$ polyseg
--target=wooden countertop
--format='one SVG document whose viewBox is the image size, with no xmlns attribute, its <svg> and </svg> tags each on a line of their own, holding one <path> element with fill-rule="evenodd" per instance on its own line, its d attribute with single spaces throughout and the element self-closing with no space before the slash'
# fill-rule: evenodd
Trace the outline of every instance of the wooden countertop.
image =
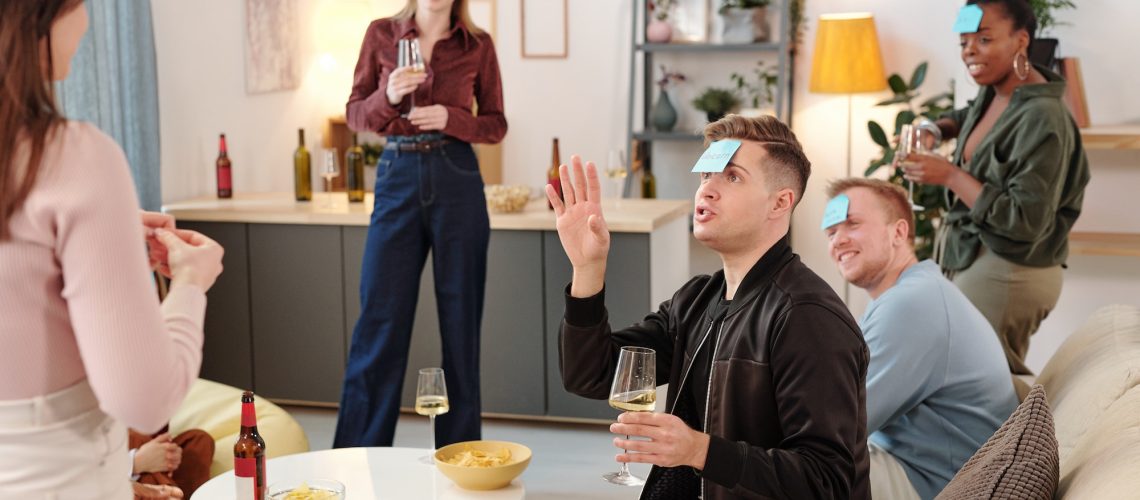
<svg viewBox="0 0 1140 500">
<path fill-rule="evenodd" d="M 312 202 L 295 202 L 292 193 L 241 193 L 228 200 L 207 197 L 174 202 L 163 206 L 163 212 L 173 215 L 177 220 L 207 222 L 365 226 L 369 224 L 373 203 L 372 193 L 368 193 L 363 203 L 348 203 L 346 193 L 332 193 L 334 205 L 327 208 L 327 193 L 316 192 Z M 602 202 L 603 212 L 610 230 L 614 232 L 648 233 L 677 218 L 689 216 L 691 200 L 659 200 L 623 199 L 615 206 L 616 200 L 607 199 Z M 554 213 L 547 208 L 545 199 L 535 199 L 530 202 L 523 212 L 506 214 L 490 213 L 490 227 L 495 230 L 555 230 Z"/>
</svg>

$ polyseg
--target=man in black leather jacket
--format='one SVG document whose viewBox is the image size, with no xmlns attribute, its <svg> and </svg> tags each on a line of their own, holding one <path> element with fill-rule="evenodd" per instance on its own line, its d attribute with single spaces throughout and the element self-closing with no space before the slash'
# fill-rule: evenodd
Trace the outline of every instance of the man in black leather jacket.
<svg viewBox="0 0 1140 500">
<path fill-rule="evenodd" d="M 722 172 L 703 173 L 695 198 L 694 236 L 722 257 L 723 271 L 695 277 L 639 323 L 616 331 L 610 328 L 604 303 L 604 278 L 610 238 L 602 213 L 596 168 L 573 157 L 573 179 L 567 166 L 561 168 L 564 203 L 549 186 L 546 192 L 556 212 L 558 234 L 573 268 L 560 335 L 561 373 L 566 390 L 594 399 L 607 399 L 620 347 L 633 345 L 656 349 L 658 384 L 669 384 L 665 413 L 623 413 L 610 431 L 630 438 L 615 437 L 619 461 L 655 464 L 641 494 L 642 499 L 817 498 L 869 499 L 865 393 L 868 352 L 857 324 L 835 292 L 793 254 L 787 241 L 791 215 L 806 186 L 811 167 L 793 133 L 774 117 L 751 119 L 731 115 L 705 127 L 706 142 L 735 138 L 742 143 Z"/>
</svg>

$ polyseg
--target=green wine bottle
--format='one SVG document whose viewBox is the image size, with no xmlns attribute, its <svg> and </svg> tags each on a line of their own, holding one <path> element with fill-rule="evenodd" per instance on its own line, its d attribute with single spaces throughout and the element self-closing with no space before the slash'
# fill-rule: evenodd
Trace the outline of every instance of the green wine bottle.
<svg viewBox="0 0 1140 500">
<path fill-rule="evenodd" d="M 346 187 L 349 202 L 363 202 L 365 197 L 364 180 L 364 152 L 362 147 L 358 145 L 357 134 L 352 134 L 352 146 L 346 153 L 345 165 L 346 171 Z"/>
<path fill-rule="evenodd" d="M 298 129 L 298 139 L 299 143 L 294 155 L 294 169 L 295 199 L 298 201 L 311 201 L 312 197 L 311 174 L 311 157 L 309 152 L 305 146 L 304 129 Z"/>
</svg>

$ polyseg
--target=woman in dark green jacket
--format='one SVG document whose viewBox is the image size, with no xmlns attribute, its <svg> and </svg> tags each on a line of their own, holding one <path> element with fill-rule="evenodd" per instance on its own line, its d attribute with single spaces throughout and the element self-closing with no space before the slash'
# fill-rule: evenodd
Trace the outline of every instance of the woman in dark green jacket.
<svg viewBox="0 0 1140 500">
<path fill-rule="evenodd" d="M 949 113 L 937 122 L 945 137 L 959 137 L 952 163 L 936 155 L 911 155 L 903 166 L 907 179 L 948 187 L 949 210 L 942 224 L 936 257 L 944 271 L 985 315 L 1001 338 L 1012 374 L 1031 374 L 1024 362 L 1030 336 L 1056 304 L 1061 288 L 1061 267 L 1068 256 L 1068 234 L 1080 212 L 1084 189 L 1089 179 L 1088 166 L 1078 130 L 1062 100 L 1065 84 L 1061 77 L 1044 67 L 1031 65 L 1027 54 L 1037 23 L 1026 0 L 969 0 L 967 4 L 978 4 L 983 14 L 976 32 L 961 34 L 961 56 L 972 78 L 982 87 L 968 107 Z"/>
</svg>

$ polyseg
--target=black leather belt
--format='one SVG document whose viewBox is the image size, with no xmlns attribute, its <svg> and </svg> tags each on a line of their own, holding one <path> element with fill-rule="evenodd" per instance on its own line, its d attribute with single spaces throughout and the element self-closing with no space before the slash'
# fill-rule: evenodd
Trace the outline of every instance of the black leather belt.
<svg viewBox="0 0 1140 500">
<path fill-rule="evenodd" d="M 386 146 L 387 149 L 394 149 L 403 152 L 415 152 L 426 153 L 441 148 L 450 142 L 448 139 L 433 140 L 414 142 L 389 142 Z"/>
</svg>

